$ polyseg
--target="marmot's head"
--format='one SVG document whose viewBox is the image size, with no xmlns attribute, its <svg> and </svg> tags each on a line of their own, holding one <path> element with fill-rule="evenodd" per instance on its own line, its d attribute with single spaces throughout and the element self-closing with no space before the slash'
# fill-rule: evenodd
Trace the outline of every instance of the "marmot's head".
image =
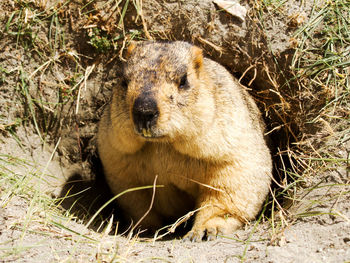
<svg viewBox="0 0 350 263">
<path fill-rule="evenodd" d="M 215 109 L 210 81 L 204 70 L 202 50 L 185 42 L 144 42 L 131 45 L 128 50 L 127 61 L 115 92 L 115 100 L 116 114 L 122 114 L 121 119 L 129 121 L 137 135 L 148 140 L 160 140 L 171 141 L 183 135 L 194 135 L 211 123 Z"/>
</svg>

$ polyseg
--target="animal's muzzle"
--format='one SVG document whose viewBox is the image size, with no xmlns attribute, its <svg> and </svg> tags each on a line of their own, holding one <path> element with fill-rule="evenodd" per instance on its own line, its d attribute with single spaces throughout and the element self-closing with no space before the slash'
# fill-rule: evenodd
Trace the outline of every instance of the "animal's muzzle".
<svg viewBox="0 0 350 263">
<path fill-rule="evenodd" d="M 135 131 L 144 137 L 149 138 L 156 137 L 153 131 L 156 125 L 159 114 L 158 106 L 153 94 L 149 92 L 145 92 L 140 95 L 136 99 L 133 106 L 132 114 L 133 120 L 135 127 Z"/>
</svg>

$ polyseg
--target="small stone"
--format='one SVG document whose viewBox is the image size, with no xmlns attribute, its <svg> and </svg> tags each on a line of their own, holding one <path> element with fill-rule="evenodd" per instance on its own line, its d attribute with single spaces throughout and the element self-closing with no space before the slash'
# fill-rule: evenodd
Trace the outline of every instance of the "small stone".
<svg viewBox="0 0 350 263">
<path fill-rule="evenodd" d="M 242 23 L 245 19 L 246 13 L 247 13 L 247 9 L 243 6 L 242 6 L 237 2 L 233 0 L 216 0 L 214 1 L 213 1 L 217 6 L 221 8 L 235 17 L 237 17 Z"/>
</svg>

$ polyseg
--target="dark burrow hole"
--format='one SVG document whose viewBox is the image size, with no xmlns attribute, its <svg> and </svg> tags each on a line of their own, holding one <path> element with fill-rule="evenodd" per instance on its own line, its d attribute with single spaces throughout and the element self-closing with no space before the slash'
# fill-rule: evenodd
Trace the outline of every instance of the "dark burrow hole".
<svg viewBox="0 0 350 263">
<path fill-rule="evenodd" d="M 127 218 L 123 216 L 123 212 L 118 206 L 117 202 L 114 201 L 105 206 L 113 197 L 104 178 L 102 165 L 97 152 L 95 142 L 95 137 L 89 136 L 79 136 L 80 159 L 77 162 L 77 169 L 70 173 L 65 185 L 60 193 L 60 197 L 65 199 L 61 203 L 62 207 L 72 213 L 86 223 L 98 212 L 93 224 L 88 227 L 98 232 L 102 231 L 112 215 L 114 220 L 114 229 L 112 229 L 113 234 L 117 228 L 119 234 L 123 233 L 127 234 L 131 227 L 132 222 Z M 280 185 L 285 185 L 296 180 L 288 175 L 293 169 L 294 158 L 287 153 L 294 140 L 288 129 L 276 129 L 276 126 L 281 125 L 274 116 L 267 118 L 264 113 L 266 127 L 266 131 L 272 131 L 268 136 L 268 143 L 273 159 L 274 166 L 273 171 L 274 179 L 271 185 L 271 191 L 261 212 L 268 219 L 276 206 L 276 201 L 283 206 L 288 202 L 282 193 L 283 189 Z M 175 234 L 167 235 L 164 239 L 170 239 L 183 236 L 191 228 L 193 215 L 190 220 L 176 228 Z M 154 233 L 142 232 L 145 237 L 153 237 Z M 296 124 L 292 129 L 295 134 L 299 134 Z M 251 86 L 253 92 L 260 89 L 258 87 Z M 263 109 L 257 99 L 257 104 L 263 113 Z M 247 81 L 243 78 L 241 83 L 246 85 Z M 239 78 L 237 74 L 233 74 Z M 171 221 L 169 225 L 175 221 Z M 104 206 L 102 210 L 99 209 Z"/>
</svg>

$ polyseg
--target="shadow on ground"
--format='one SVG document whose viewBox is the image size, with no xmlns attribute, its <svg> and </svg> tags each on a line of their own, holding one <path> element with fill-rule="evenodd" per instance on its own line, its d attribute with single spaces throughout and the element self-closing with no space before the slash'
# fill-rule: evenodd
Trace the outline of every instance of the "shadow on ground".
<svg viewBox="0 0 350 263">
<path fill-rule="evenodd" d="M 87 223 L 95 214 L 103 206 L 113 197 L 105 180 L 103 174 L 102 165 L 98 157 L 94 157 L 91 163 L 92 168 L 84 167 L 83 163 L 79 168 L 72 169 L 66 177 L 67 179 L 59 195 L 60 205 L 71 214 L 73 214 L 85 223 Z M 100 226 L 107 222 L 113 214 L 115 223 L 122 221 L 118 211 L 116 202 L 112 202 L 105 207 L 99 212 L 94 221 L 89 227 L 98 233 L 104 229 Z"/>
</svg>

